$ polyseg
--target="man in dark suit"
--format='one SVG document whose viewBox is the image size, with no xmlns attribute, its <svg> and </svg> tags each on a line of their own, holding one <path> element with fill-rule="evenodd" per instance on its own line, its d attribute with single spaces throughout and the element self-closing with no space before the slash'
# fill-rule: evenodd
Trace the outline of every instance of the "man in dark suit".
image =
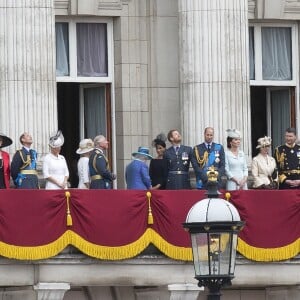
<svg viewBox="0 0 300 300">
<path fill-rule="evenodd" d="M 104 153 L 104 151 L 108 149 L 108 145 L 109 143 L 106 138 L 102 135 L 97 135 L 94 140 L 94 145 L 95 149 L 91 153 L 89 160 L 89 168 L 91 179 L 90 189 L 112 189 L 112 182 L 116 179 L 116 175 L 111 172 L 110 169 L 108 160 Z"/>
<path fill-rule="evenodd" d="M 175 129 L 169 131 L 167 137 L 172 146 L 168 148 L 165 152 L 164 157 L 168 162 L 168 175 L 167 180 L 166 189 L 174 190 L 181 189 L 191 189 L 189 171 L 190 164 L 193 158 L 192 148 L 188 146 L 181 145 L 181 136 L 179 132 Z"/>
<path fill-rule="evenodd" d="M 275 153 L 274 155 L 276 162 L 278 170 L 279 185 L 279 189 L 300 189 L 300 146 L 297 142 L 297 136 L 295 128 L 287 128 L 285 132 L 285 144 L 279 146 L 275 149 Z"/>
<path fill-rule="evenodd" d="M 37 152 L 31 148 L 33 141 L 32 136 L 28 132 L 24 132 L 20 137 L 20 141 L 23 147 L 15 153 L 12 160 L 11 165 L 11 175 L 17 188 L 22 189 L 38 189 L 39 187 L 37 172 L 36 168 L 37 164 Z"/>
<path fill-rule="evenodd" d="M 221 177 L 225 175 L 225 155 L 223 145 L 213 142 L 214 134 L 214 130 L 211 126 L 204 129 L 204 142 L 194 147 L 193 152 L 195 164 L 193 164 L 196 176 L 196 184 L 198 189 L 205 189 L 207 182 L 207 174 L 208 168 L 213 166 L 218 172 L 218 181 L 219 187 L 222 187 Z"/>
</svg>

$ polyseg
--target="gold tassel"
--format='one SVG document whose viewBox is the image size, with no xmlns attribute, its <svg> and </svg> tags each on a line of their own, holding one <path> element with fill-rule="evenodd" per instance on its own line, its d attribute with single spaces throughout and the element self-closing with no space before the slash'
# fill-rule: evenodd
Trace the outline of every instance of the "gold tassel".
<svg viewBox="0 0 300 300">
<path fill-rule="evenodd" d="M 231 195 L 229 192 L 226 192 L 225 195 L 225 199 L 228 201 L 230 201 Z"/>
<path fill-rule="evenodd" d="M 70 192 L 68 191 L 66 191 L 65 194 L 67 202 L 67 226 L 71 226 L 73 225 L 72 218 L 70 211 L 69 200 L 70 202 Z"/>
<path fill-rule="evenodd" d="M 146 193 L 148 200 L 148 224 L 153 224 L 154 222 L 152 213 L 151 204 L 151 194 L 149 191 Z"/>
</svg>

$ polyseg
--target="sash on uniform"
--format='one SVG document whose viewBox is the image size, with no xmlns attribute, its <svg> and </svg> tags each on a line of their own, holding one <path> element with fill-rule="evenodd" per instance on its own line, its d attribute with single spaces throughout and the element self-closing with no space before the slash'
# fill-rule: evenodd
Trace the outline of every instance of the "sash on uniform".
<svg viewBox="0 0 300 300">
<path fill-rule="evenodd" d="M 205 173 L 209 170 L 207 169 L 213 165 L 214 165 L 216 158 L 216 153 L 219 153 L 221 149 L 221 145 L 215 143 L 214 146 L 214 150 L 209 153 L 208 158 L 206 162 L 205 161 L 202 168 Z M 203 187 L 203 183 L 199 175 L 197 175 L 196 178 L 196 188 L 198 189 L 202 189 Z M 204 151 L 207 152 L 209 151 Z"/>
</svg>

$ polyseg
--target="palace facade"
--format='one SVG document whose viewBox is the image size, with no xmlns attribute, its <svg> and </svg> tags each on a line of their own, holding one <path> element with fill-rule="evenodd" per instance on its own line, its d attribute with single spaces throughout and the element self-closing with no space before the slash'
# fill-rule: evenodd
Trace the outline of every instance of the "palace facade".
<svg viewBox="0 0 300 300">
<path fill-rule="evenodd" d="M 274 146 L 281 144 L 285 128 L 292 126 L 299 129 L 299 39 L 300 1 L 295 0 L 83 0 L 0 0 L 0 131 L 13 139 L 15 143 L 7 149 L 11 155 L 21 146 L 17 140 L 23 131 L 31 132 L 41 162 L 48 149 L 49 134 L 61 128 L 65 138 L 63 153 L 67 159 L 70 170 L 72 188 L 77 185 L 76 168 L 78 143 L 83 138 L 104 134 L 110 141 L 109 157 L 113 171 L 118 175 L 115 188 L 124 189 L 124 168 L 140 145 L 151 147 L 151 141 L 161 132 L 166 133 L 175 127 L 183 134 L 183 144 L 194 146 L 202 141 L 204 128 L 210 126 L 215 127 L 215 140 L 223 144 L 226 140 L 226 128 L 236 128 L 242 132 L 242 147 L 250 161 L 255 152 L 256 141 L 260 136 L 271 135 Z M 4 299 L 79 299 L 205 299 L 194 284 L 192 263 L 174 261 L 154 252 L 130 260 L 110 263 L 96 260 L 77 252 L 71 247 L 53 258 L 40 262 L 1 258 L 0 292 Z M 299 256 L 287 261 L 262 263 L 250 261 L 240 255 L 237 270 L 237 284 L 224 292 L 224 299 L 281 299 L 299 299 L 299 272 L 295 272 L 295 266 L 299 267 Z M 113 277 L 121 271 L 125 278 L 119 285 Z M 166 278 L 174 273 L 172 285 Z"/>
</svg>

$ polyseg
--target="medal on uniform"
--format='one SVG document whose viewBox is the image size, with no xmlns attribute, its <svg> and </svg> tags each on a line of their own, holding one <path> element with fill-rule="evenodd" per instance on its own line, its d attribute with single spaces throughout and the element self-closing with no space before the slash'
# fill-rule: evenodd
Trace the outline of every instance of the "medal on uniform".
<svg viewBox="0 0 300 300">
<path fill-rule="evenodd" d="M 290 152 L 293 154 L 294 152 L 293 148 Z"/>
<path fill-rule="evenodd" d="M 187 152 L 183 152 L 181 157 L 184 165 L 185 165 L 189 162 L 187 162 L 188 158 L 188 156 Z"/>
<path fill-rule="evenodd" d="M 215 163 L 219 163 L 220 162 L 219 155 L 219 151 L 215 151 L 215 155 L 216 159 L 215 157 Z"/>
</svg>

